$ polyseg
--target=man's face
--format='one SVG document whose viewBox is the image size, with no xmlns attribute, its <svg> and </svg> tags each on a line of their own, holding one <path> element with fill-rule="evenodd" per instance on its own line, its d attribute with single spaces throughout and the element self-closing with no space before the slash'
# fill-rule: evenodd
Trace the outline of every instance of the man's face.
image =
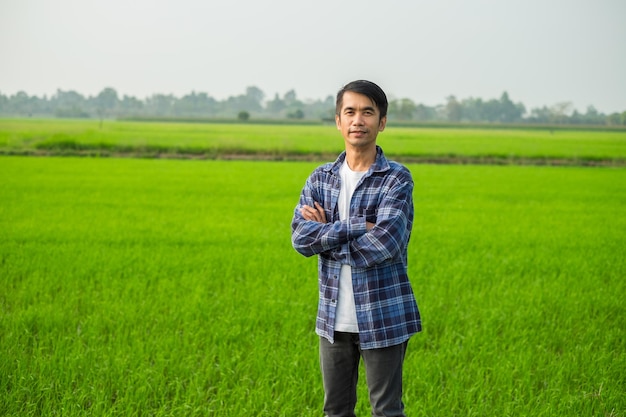
<svg viewBox="0 0 626 417">
<path fill-rule="evenodd" d="M 336 117 L 336 122 L 337 128 L 341 131 L 347 146 L 360 147 L 375 146 L 377 136 L 379 132 L 384 130 L 386 123 L 386 117 L 380 118 L 380 113 L 376 105 L 366 96 L 358 93 L 350 92 L 345 92 L 343 96 L 343 103 L 339 113 Z"/>
</svg>

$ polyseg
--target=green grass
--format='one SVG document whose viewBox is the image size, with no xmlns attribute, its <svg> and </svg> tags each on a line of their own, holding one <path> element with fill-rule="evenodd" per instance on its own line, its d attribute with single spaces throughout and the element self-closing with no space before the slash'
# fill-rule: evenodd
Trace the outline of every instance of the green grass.
<svg viewBox="0 0 626 417">
<path fill-rule="evenodd" d="M 417 269 L 413 277 L 428 277 L 421 300 L 425 316 L 431 320 L 423 336 L 429 363 L 417 374 L 429 381 L 420 386 L 434 405 L 449 407 L 447 415 L 623 415 L 626 405 L 620 393 L 625 391 L 624 338 L 626 305 L 625 289 L 626 263 L 624 255 L 626 222 L 622 214 L 626 204 L 625 171 L 567 169 L 474 167 L 467 169 L 452 167 L 418 167 L 416 173 L 425 172 L 416 191 L 418 218 L 415 229 Z M 427 415 L 445 415 L 434 406 Z"/>
<path fill-rule="evenodd" d="M 146 156 L 165 154 L 216 158 L 231 154 L 245 155 L 260 154 L 278 159 L 316 156 L 325 160 L 343 149 L 343 141 L 334 126 L 238 124 L 162 123 L 107 121 L 100 127 L 99 122 L 92 120 L 46 120 L 0 119 L 0 154 L 40 153 L 65 154 L 135 154 Z M 460 160 L 480 161 L 487 160 L 522 162 L 562 160 L 577 164 L 595 162 L 626 165 L 626 131 L 510 129 L 470 129 L 389 127 L 378 138 L 388 154 L 409 161 L 413 159 Z"/>
<path fill-rule="evenodd" d="M 0 416 L 58 415 L 255 416 L 321 416 L 322 394 L 314 326 L 317 290 L 315 259 L 302 258 L 290 247 L 289 222 L 302 184 L 317 163 L 0 157 L 0 407 Z M 626 388 L 626 256 L 626 169 L 410 165 L 415 179 L 416 222 L 409 252 L 410 274 L 424 318 L 424 332 L 411 339 L 405 369 L 405 402 L 410 416 L 556 416 L 625 416 Z M 369 415 L 364 383 L 360 386 L 359 415 Z"/>
</svg>

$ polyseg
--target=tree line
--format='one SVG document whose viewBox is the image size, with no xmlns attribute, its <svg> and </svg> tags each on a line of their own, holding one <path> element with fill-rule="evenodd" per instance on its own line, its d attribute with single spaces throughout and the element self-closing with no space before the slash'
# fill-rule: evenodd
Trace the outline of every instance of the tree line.
<svg viewBox="0 0 626 417">
<path fill-rule="evenodd" d="M 241 120 L 258 119 L 300 119 L 334 121 L 334 97 L 329 95 L 323 100 L 300 100 L 293 89 L 282 95 L 276 93 L 273 98 L 267 99 L 265 93 L 256 86 L 246 88 L 245 93 L 222 100 L 215 99 L 205 92 L 192 92 L 181 97 L 170 94 L 155 94 L 143 100 L 127 95 L 120 96 L 114 88 L 107 87 L 95 96 L 85 96 L 73 90 L 66 91 L 59 89 L 50 97 L 31 96 L 22 91 L 10 96 L 0 93 L 0 115 L 18 117 L 99 118 L 202 118 L 237 118 Z M 513 102 L 506 91 L 498 98 L 486 100 L 471 97 L 460 100 L 450 95 L 443 104 L 432 106 L 416 103 L 408 98 L 390 99 L 388 114 L 390 120 L 407 122 L 502 123 L 565 124 L 626 126 L 626 112 L 603 114 L 590 105 L 584 113 L 578 112 L 569 101 L 528 110 L 521 102 Z"/>
</svg>

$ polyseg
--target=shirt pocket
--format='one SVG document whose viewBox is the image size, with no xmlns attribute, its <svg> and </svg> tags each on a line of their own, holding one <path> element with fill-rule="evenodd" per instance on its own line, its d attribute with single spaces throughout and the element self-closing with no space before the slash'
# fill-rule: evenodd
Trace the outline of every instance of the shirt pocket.
<svg viewBox="0 0 626 417">
<path fill-rule="evenodd" d="M 378 208 L 373 207 L 375 208 L 368 208 L 360 209 L 360 213 L 359 214 L 365 218 L 367 222 L 376 223 L 376 222 L 378 215 Z"/>
</svg>

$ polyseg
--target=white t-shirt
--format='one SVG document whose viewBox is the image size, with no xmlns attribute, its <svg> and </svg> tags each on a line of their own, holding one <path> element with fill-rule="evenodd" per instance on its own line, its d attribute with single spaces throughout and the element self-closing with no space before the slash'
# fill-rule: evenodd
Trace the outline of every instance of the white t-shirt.
<svg viewBox="0 0 626 417">
<path fill-rule="evenodd" d="M 356 313 L 352 281 L 351 266 L 343 264 L 341 269 L 336 313 L 335 330 L 342 332 L 359 333 Z M 352 171 L 344 160 L 344 162 L 340 169 L 341 187 L 338 203 L 338 207 L 340 220 L 348 219 L 350 215 L 350 205 L 353 194 L 360 179 L 365 175 L 366 171 L 360 172 Z"/>
</svg>

